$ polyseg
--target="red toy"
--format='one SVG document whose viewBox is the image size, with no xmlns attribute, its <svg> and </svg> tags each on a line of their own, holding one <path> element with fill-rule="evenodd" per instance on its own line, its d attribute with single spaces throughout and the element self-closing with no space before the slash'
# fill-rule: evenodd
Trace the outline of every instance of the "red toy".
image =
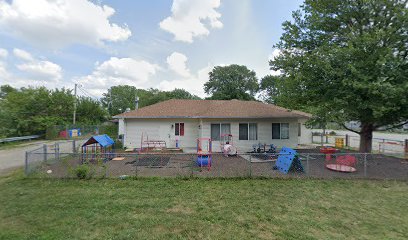
<svg viewBox="0 0 408 240">
<path fill-rule="evenodd" d="M 331 154 L 334 154 L 337 150 L 337 149 L 330 147 L 324 147 L 320 149 L 320 152 L 326 154 L 326 161 L 330 161 L 331 159 Z"/>
<path fill-rule="evenodd" d="M 330 162 L 326 164 L 326 167 L 331 170 L 335 171 L 344 172 L 354 172 L 358 170 L 356 168 L 357 160 L 354 156 L 348 155 L 341 155 L 343 156 L 338 156 L 335 161 L 335 163 L 330 163 Z"/>
</svg>

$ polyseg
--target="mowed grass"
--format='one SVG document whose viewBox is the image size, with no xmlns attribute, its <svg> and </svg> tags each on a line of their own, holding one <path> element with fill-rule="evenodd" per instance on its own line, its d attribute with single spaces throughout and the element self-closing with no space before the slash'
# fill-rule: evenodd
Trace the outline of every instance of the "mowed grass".
<svg viewBox="0 0 408 240">
<path fill-rule="evenodd" d="M 215 179 L 211 180 L 199 179 L 150 179 L 116 180 L 77 180 L 25 179 L 14 175 L 0 178 L 0 239 L 408 239 L 408 183 L 392 181 L 305 180 L 261 179 Z"/>
</svg>

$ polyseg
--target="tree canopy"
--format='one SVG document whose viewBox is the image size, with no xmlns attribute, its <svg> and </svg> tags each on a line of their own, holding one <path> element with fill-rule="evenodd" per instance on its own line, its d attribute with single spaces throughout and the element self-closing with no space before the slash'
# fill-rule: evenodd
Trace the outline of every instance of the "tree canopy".
<svg viewBox="0 0 408 240">
<path fill-rule="evenodd" d="M 107 108 L 111 116 L 119 114 L 123 112 L 128 108 L 134 111 L 135 107 L 135 100 L 137 95 L 139 98 L 139 108 L 157 103 L 161 101 L 172 99 L 200 99 L 199 97 L 190 93 L 183 89 L 175 89 L 171 91 L 160 91 L 160 90 L 151 88 L 146 90 L 144 89 L 139 89 L 133 86 L 125 85 L 117 85 L 119 86 L 114 86 L 108 89 L 107 93 L 104 93 L 101 101 L 106 109 Z"/>
<path fill-rule="evenodd" d="M 0 137 L 6 137 L 37 134 L 43 134 L 48 126 L 59 125 L 63 125 L 72 123 L 74 97 L 71 90 L 63 88 L 61 89 L 50 90 L 44 87 L 34 88 L 24 88 L 16 89 L 7 85 L 0 86 Z M 97 124 L 106 120 L 107 114 L 100 105 L 98 101 L 84 97 L 79 97 L 77 107 L 77 117 L 78 123 L 87 124 Z"/>
<path fill-rule="evenodd" d="M 228 66 L 216 66 L 209 74 L 209 81 L 205 83 L 204 88 L 205 92 L 211 95 L 210 99 L 225 100 L 237 99 L 244 100 L 255 100 L 255 95 L 259 90 L 258 80 L 254 71 L 250 70 L 245 66 L 233 64 Z"/>
<path fill-rule="evenodd" d="M 271 80 L 271 86 L 277 89 L 271 99 L 279 104 L 291 108 L 305 110 L 322 115 L 321 119 L 334 121 L 342 124 L 348 121 L 360 121 L 361 129 L 355 131 L 361 135 L 360 150 L 366 152 L 371 150 L 372 134 L 374 130 L 384 126 L 395 127 L 408 119 L 408 72 L 407 57 L 408 41 L 407 0 L 305 0 L 300 10 L 293 12 L 293 21 L 287 21 L 282 24 L 284 32 L 279 42 L 275 47 L 281 50 L 281 54 L 270 62 L 271 69 L 282 71 L 282 75 Z"/>
</svg>

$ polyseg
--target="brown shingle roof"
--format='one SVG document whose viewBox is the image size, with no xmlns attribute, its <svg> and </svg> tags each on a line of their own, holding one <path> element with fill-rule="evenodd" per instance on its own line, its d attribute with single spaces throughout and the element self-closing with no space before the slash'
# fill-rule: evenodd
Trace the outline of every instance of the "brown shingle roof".
<svg viewBox="0 0 408 240">
<path fill-rule="evenodd" d="M 228 100 L 187 100 L 173 99 L 158 103 L 135 110 L 114 116 L 114 118 L 308 118 L 312 115 L 300 111 L 290 110 L 270 104 L 254 101 Z"/>
</svg>

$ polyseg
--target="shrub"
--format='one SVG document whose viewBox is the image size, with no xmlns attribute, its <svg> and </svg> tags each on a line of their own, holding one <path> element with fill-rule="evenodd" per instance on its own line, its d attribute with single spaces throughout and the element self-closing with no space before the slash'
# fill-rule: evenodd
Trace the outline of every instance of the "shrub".
<svg viewBox="0 0 408 240">
<path fill-rule="evenodd" d="M 76 166 L 73 170 L 74 175 L 79 179 L 84 179 L 91 178 L 91 173 L 89 165 L 83 164 L 82 165 Z"/>
</svg>

